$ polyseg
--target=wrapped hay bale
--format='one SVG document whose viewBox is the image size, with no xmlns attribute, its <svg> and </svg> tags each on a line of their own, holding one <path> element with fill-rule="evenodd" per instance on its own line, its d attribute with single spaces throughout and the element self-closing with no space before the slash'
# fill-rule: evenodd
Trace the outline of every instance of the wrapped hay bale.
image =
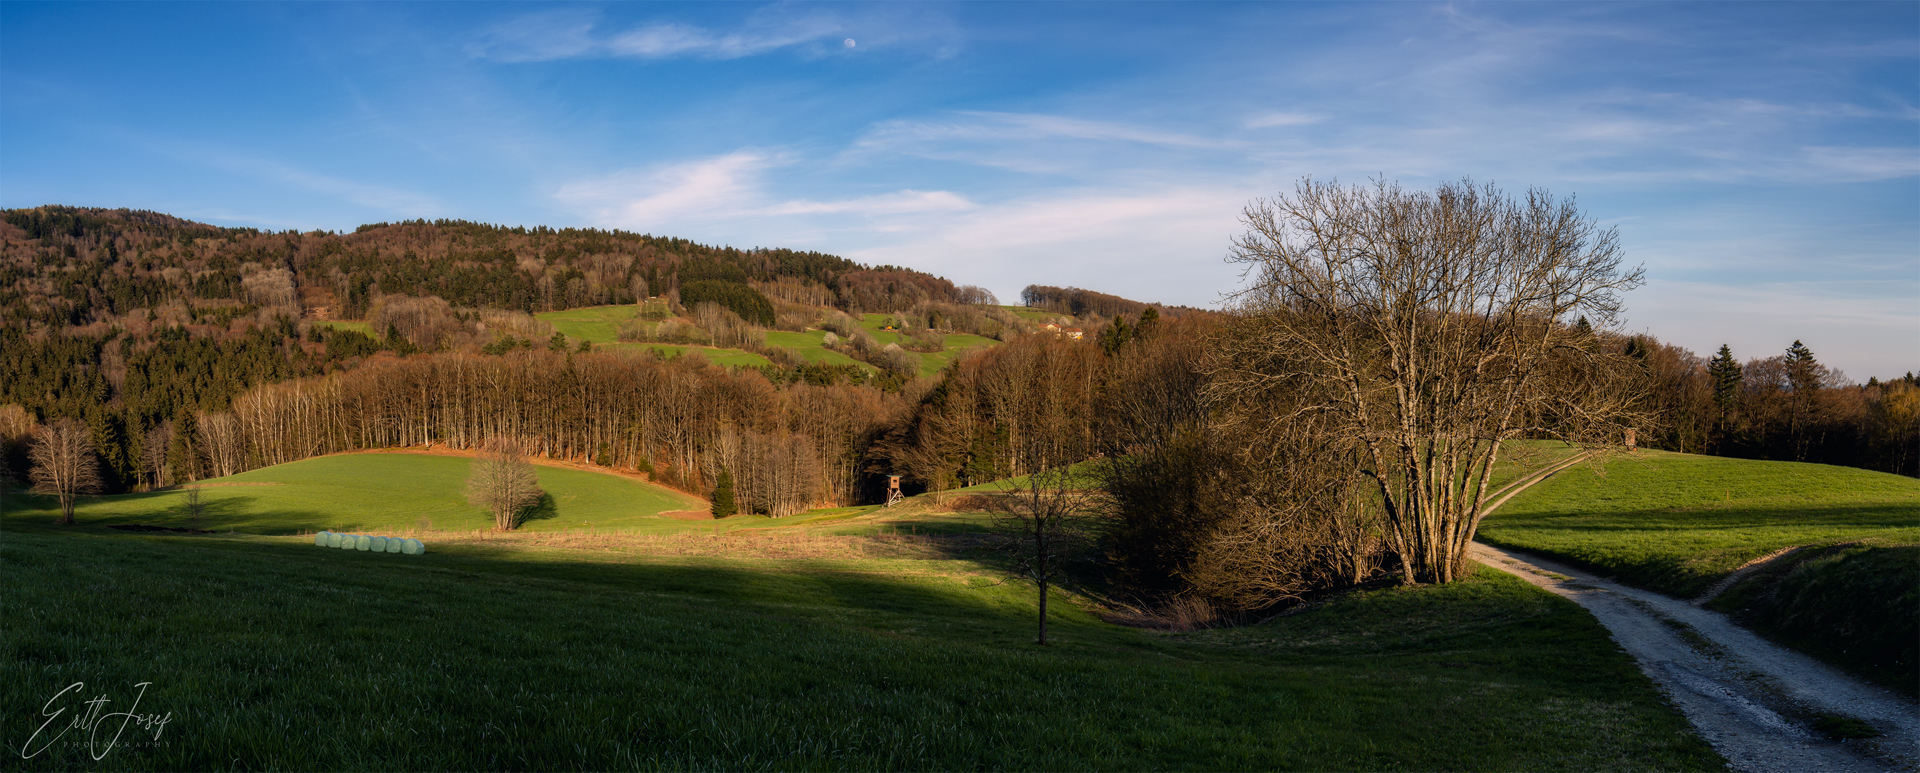
<svg viewBox="0 0 1920 773">
<path fill-rule="evenodd" d="M 386 546 L 386 552 L 390 553 L 399 554 L 403 552 L 406 540 L 402 538 L 393 537 L 388 539 Z"/>
<path fill-rule="evenodd" d="M 324 547 L 328 546 L 328 537 L 330 536 L 330 532 L 323 530 L 315 535 L 314 541 L 314 545 Z"/>
<path fill-rule="evenodd" d="M 338 533 L 328 532 L 325 547 L 338 548 L 345 537 Z"/>
<path fill-rule="evenodd" d="M 382 536 L 373 536 L 371 539 L 370 552 L 382 553 L 387 552 L 386 548 L 390 538 Z"/>
<path fill-rule="evenodd" d="M 424 553 L 424 545 L 419 540 L 410 538 L 405 540 L 405 544 L 403 548 L 403 553 L 409 555 L 419 555 Z"/>
<path fill-rule="evenodd" d="M 354 549 L 358 551 L 370 551 L 372 537 L 368 535 L 358 535 L 355 542 Z"/>
<path fill-rule="evenodd" d="M 349 534 L 344 534 L 342 537 L 339 547 L 345 550 L 353 550 L 355 547 L 357 535 Z"/>
</svg>

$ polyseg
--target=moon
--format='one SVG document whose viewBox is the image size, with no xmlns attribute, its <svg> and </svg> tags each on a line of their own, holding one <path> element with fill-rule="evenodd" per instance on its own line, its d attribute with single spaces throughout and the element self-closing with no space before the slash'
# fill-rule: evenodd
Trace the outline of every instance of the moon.
<svg viewBox="0 0 1920 773">
<path fill-rule="evenodd" d="M 856 47 L 856 42 L 853 38 L 848 38 L 843 41 L 843 47 L 850 49 Z"/>
</svg>

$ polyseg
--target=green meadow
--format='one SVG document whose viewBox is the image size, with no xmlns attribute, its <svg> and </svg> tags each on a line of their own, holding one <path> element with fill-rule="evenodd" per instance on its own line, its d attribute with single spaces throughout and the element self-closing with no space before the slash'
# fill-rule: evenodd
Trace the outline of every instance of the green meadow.
<svg viewBox="0 0 1920 773">
<path fill-rule="evenodd" d="M 371 336 L 375 334 L 371 330 L 369 323 L 365 322 L 322 320 L 314 320 L 311 324 L 340 330 L 357 332 Z"/>
<path fill-rule="evenodd" d="M 1614 456 L 1603 466 L 1580 463 L 1521 493 L 1484 522 L 1479 537 L 1489 543 L 1541 553 L 1601 571 L 1623 581 L 1684 599 L 1699 596 L 1748 562 L 1791 548 L 1800 548 L 1735 581 L 1708 604 L 1769 638 L 1911 696 L 1920 690 L 1920 520 L 1920 481 L 1891 474 L 1827 465 L 1746 460 L 1649 451 Z"/>
<path fill-rule="evenodd" d="M 1480 538 L 1490 543 L 1559 556 L 1607 572 L 1633 584 L 1685 598 L 1696 595 L 1744 563 L 1785 547 L 1873 539 L 1920 544 L 1920 480 L 1860 469 L 1813 464 L 1758 461 L 1644 450 L 1612 457 L 1603 465 L 1578 464 L 1521 493 L 1482 523 Z"/>
<path fill-rule="evenodd" d="M 427 555 L 374 554 L 313 547 L 306 537 L 235 533 L 160 536 L 107 530 L 94 501 L 77 527 L 54 527 L 44 511 L 10 512 L 0 521 L 0 579 L 9 602 L 0 633 L 8 679 L 0 681 L 0 702 L 14 718 L 32 718 L 73 681 L 125 711 L 139 682 L 150 684 L 137 709 L 170 715 L 158 739 L 136 725 L 104 756 L 67 739 L 8 766 L 24 770 L 258 768 L 329 769 L 1139 769 L 1474 770 L 1719 769 L 1723 764 L 1580 608 L 1488 569 L 1454 586 L 1360 592 L 1313 610 L 1242 628 L 1167 634 L 1106 624 L 1070 591 L 1052 599 L 1052 646 L 1033 645 L 1034 589 L 947 540 L 880 535 L 801 539 L 752 531 L 676 537 L 540 534 L 431 540 Z M 296 499 L 307 523 L 344 522 L 357 507 L 329 499 Z M 828 545 L 818 554 L 777 558 L 779 546 Z M 814 513 L 822 526 L 864 517 L 857 511 Z M 682 556 L 665 545 L 743 546 Z M 433 458 L 369 453 L 370 463 Z"/>
<path fill-rule="evenodd" d="M 974 348 L 997 345 L 999 341 L 981 336 L 957 333 L 944 335 L 943 350 L 935 352 L 914 352 L 921 360 L 920 376 L 930 377 L 938 373 L 952 363 L 961 353 Z M 894 320 L 893 315 L 882 313 L 866 313 L 860 320 L 861 327 L 873 335 L 876 341 L 883 346 L 887 344 L 899 344 L 904 347 L 906 338 L 900 331 L 885 329 Z"/>
<path fill-rule="evenodd" d="M 590 341 L 596 344 L 617 342 L 619 323 L 637 318 L 638 306 L 631 304 L 581 308 L 550 312 L 536 313 L 535 318 L 552 325 L 556 331 L 564 334 L 574 341 Z"/>
<path fill-rule="evenodd" d="M 490 514 L 465 502 L 463 491 L 472 460 L 463 457 L 386 453 L 360 453 L 318 457 L 197 483 L 205 504 L 199 527 L 187 511 L 187 491 L 178 488 L 146 493 L 82 498 L 76 517 L 90 524 L 144 524 L 169 527 L 228 530 L 267 535 L 302 534 L 326 530 L 344 532 L 467 531 L 493 528 Z M 521 526 L 530 533 L 582 529 L 608 529 L 666 533 L 679 531 L 683 522 L 658 515 L 669 510 L 707 510 L 707 503 L 690 495 L 623 476 L 539 465 L 534 468 L 547 497 Z M 9 504 L 9 519 L 56 520 L 58 511 L 49 498 L 35 497 Z"/>
</svg>

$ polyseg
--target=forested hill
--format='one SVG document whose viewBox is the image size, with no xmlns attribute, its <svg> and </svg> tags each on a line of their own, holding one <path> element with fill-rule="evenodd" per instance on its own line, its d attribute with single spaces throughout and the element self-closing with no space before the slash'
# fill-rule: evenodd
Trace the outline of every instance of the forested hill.
<svg viewBox="0 0 1920 773">
<path fill-rule="evenodd" d="M 924 301 L 962 301 L 973 290 L 918 271 L 891 266 L 869 267 L 834 255 L 785 249 L 742 249 L 704 245 L 678 238 L 593 229 L 511 228 L 454 220 L 368 224 L 351 233 L 271 231 L 217 227 L 147 211 L 46 206 L 0 212 L 0 324 L 58 328 L 107 322 L 140 308 L 158 313 L 170 307 L 188 323 L 225 325 L 235 316 L 270 307 L 298 309 L 296 316 L 360 319 L 378 295 L 437 296 L 457 307 L 537 311 L 626 302 L 675 290 L 683 280 L 724 278 L 815 287 L 830 304 L 846 310 L 888 311 Z"/>
</svg>

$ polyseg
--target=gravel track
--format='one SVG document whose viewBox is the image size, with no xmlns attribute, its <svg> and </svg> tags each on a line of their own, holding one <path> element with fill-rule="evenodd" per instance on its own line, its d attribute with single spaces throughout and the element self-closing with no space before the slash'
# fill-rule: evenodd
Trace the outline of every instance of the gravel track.
<svg viewBox="0 0 1920 773">
<path fill-rule="evenodd" d="M 1920 706 L 1894 692 L 1861 682 L 1811 658 L 1775 645 L 1730 622 L 1724 615 L 1658 594 L 1625 586 L 1533 556 L 1523 556 L 1475 542 L 1471 554 L 1483 564 L 1510 573 L 1589 609 L 1687 717 L 1699 733 L 1739 771 L 1795 773 L 1806 771 L 1920 771 Z M 1812 720 L 1819 714 L 1837 714 L 1862 720 L 1881 732 L 1881 738 L 1835 742 L 1810 728 Z"/>
</svg>

